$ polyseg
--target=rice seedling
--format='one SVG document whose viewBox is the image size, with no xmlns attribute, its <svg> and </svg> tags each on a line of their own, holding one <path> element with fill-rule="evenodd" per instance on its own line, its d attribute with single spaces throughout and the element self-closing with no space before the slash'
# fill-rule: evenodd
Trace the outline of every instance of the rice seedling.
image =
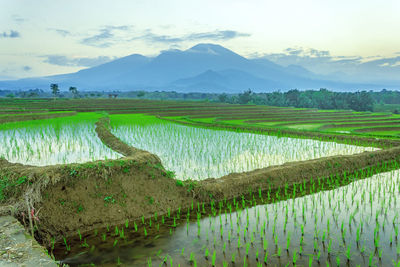
<svg viewBox="0 0 400 267">
<path fill-rule="evenodd" d="M 95 132 L 95 123 L 100 115 L 87 114 L 83 113 L 72 117 L 38 121 L 19 122 L 18 124 L 2 124 L 0 128 L 0 157 L 4 157 L 11 162 L 40 166 L 71 163 L 81 163 L 103 159 L 115 159 L 122 156 L 115 152 L 103 144 L 97 136 Z M 75 175 L 72 171 L 71 176 Z"/>
</svg>

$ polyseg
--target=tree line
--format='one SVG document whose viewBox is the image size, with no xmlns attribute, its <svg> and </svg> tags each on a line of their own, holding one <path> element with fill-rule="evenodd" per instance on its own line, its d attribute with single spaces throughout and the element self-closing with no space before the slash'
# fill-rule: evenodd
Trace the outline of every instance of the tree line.
<svg viewBox="0 0 400 267">
<path fill-rule="evenodd" d="M 375 111 L 374 108 L 378 105 L 390 105 L 395 104 L 400 105 L 400 91 L 394 91 L 383 89 L 379 91 L 338 92 L 328 90 L 324 88 L 317 90 L 308 90 L 302 91 L 294 89 L 284 92 L 277 91 L 273 92 L 257 93 L 249 89 L 241 93 L 232 94 L 228 93 L 212 93 L 190 92 L 190 93 L 171 91 L 146 91 L 142 90 L 130 91 L 79 91 L 76 87 L 72 86 L 65 92 L 61 92 L 57 84 L 50 84 L 50 91 L 44 91 L 40 89 L 21 91 L 0 90 L 0 96 L 6 97 L 35 98 L 39 97 L 70 98 L 89 98 L 93 97 L 98 98 L 127 98 L 149 99 L 166 100 L 180 100 L 203 101 L 237 104 L 246 104 L 265 105 L 286 107 L 307 108 L 330 109 L 342 109 L 360 111 Z M 392 108 L 388 110 L 398 114 L 398 109 Z"/>
<path fill-rule="evenodd" d="M 321 89 L 317 91 L 313 90 L 300 91 L 295 89 L 285 92 L 259 93 L 255 93 L 249 90 L 237 95 L 220 94 L 218 98 L 219 102 L 243 104 L 248 104 L 265 105 L 286 107 L 307 108 L 330 109 L 349 109 L 357 111 L 373 111 L 375 101 L 373 92 L 362 91 L 360 92 L 335 92 L 325 89 Z M 399 96 L 399 102 L 400 100 L 400 94 Z"/>
</svg>

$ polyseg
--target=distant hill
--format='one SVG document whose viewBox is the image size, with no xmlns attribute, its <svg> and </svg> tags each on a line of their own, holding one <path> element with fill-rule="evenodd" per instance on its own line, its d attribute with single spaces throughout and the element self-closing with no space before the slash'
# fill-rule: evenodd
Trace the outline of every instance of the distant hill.
<svg viewBox="0 0 400 267">
<path fill-rule="evenodd" d="M 161 52 L 157 57 L 151 58 L 136 54 L 114 60 L 110 62 L 74 73 L 43 77 L 23 79 L 12 81 L 0 81 L 0 89 L 49 89 L 50 83 L 58 83 L 61 89 L 66 89 L 70 86 L 76 86 L 80 91 L 91 90 L 157 90 L 187 92 L 228 92 L 235 93 L 250 89 L 257 92 L 269 92 L 277 90 L 302 89 L 317 89 L 324 87 L 335 90 L 381 89 L 385 85 L 357 84 L 330 81 L 300 66 L 294 65 L 284 67 L 265 59 L 248 59 L 230 50 L 215 44 L 198 44 L 187 50 L 170 50 Z"/>
</svg>

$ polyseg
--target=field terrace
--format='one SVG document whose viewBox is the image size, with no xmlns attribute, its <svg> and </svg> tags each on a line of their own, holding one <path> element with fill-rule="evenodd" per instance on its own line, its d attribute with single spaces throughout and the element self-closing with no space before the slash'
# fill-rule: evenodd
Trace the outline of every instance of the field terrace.
<svg viewBox="0 0 400 267">
<path fill-rule="evenodd" d="M 12 163 L 5 159 L 0 160 L 0 171 L 2 176 L 1 213 L 11 213 L 30 229 L 36 238 L 59 259 L 64 259 L 62 246 L 70 257 L 79 253 L 74 245 L 82 241 L 82 236 L 99 229 L 108 229 L 112 226 L 134 224 L 144 228 L 144 234 L 161 216 L 171 223 L 183 217 L 181 211 L 188 211 L 188 222 L 200 214 L 214 216 L 218 208 L 233 206 L 242 211 L 259 203 L 267 204 L 314 194 L 319 191 L 336 189 L 374 175 L 400 168 L 400 146 L 398 122 L 400 116 L 387 113 L 366 113 L 347 111 L 327 111 L 247 105 L 236 105 L 202 102 L 184 102 L 117 99 L 81 99 L 77 100 L 29 99 L 0 100 L 0 123 L 4 126 L 35 120 L 50 121 L 61 116 L 73 118 L 84 113 L 97 114 L 96 133 L 105 146 L 120 154 L 120 158 L 78 163 L 69 163 L 45 166 L 31 166 L 19 163 Z M 338 155 L 292 162 L 198 181 L 176 179 L 171 171 L 165 168 L 157 155 L 125 143 L 112 132 L 113 116 L 118 114 L 144 114 L 166 122 L 199 128 L 268 135 L 280 138 L 297 138 L 377 148 L 373 150 L 352 155 Z M 41 210 L 37 217 L 24 215 L 26 210 Z M 245 203 L 241 209 L 236 203 L 241 198 Z M 197 214 L 189 215 L 198 207 Z M 392 183 L 388 182 L 387 186 L 392 189 Z M 378 253 L 372 257 L 381 258 Z M 79 241 L 75 240 L 79 232 Z"/>
</svg>

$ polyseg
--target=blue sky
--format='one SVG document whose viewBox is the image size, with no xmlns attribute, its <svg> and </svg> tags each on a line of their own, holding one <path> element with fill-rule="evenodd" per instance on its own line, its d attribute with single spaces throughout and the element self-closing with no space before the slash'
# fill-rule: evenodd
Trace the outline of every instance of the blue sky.
<svg viewBox="0 0 400 267">
<path fill-rule="evenodd" d="M 377 69 L 382 72 L 382 79 L 400 74 L 400 36 L 398 32 L 400 24 L 400 1 L 396 0 L 351 0 L 285 0 L 277 1 L 255 0 L 204 0 L 200 1 L 156 0 L 117 0 L 113 1 L 95 0 L 56 0 L 43 0 L 39 1 L 23 0 L 0 0 L 0 79 L 17 78 L 57 74 L 71 72 L 106 62 L 113 59 L 135 53 L 151 56 L 158 55 L 160 51 L 173 48 L 186 49 L 200 42 L 218 43 L 246 57 L 265 57 L 281 64 L 298 64 L 320 73 L 327 74 L 337 72 L 356 73 L 355 67 L 364 71 L 375 73 Z"/>
</svg>

